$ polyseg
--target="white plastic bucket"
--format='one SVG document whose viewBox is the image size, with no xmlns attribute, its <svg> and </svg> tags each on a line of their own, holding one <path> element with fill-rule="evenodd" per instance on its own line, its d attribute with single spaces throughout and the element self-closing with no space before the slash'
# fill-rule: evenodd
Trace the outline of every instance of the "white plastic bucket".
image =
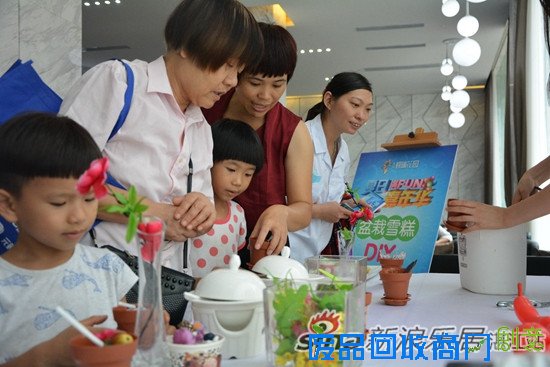
<svg viewBox="0 0 550 367">
<path fill-rule="evenodd" d="M 523 224 L 518 226 L 505 229 L 493 230 L 482 230 L 464 234 L 458 233 L 458 251 L 460 278 L 462 287 L 472 292 L 484 294 L 512 295 L 517 293 L 517 283 L 522 282 L 525 290 L 526 274 L 526 258 L 527 254 L 526 235 L 526 226 Z"/>
</svg>

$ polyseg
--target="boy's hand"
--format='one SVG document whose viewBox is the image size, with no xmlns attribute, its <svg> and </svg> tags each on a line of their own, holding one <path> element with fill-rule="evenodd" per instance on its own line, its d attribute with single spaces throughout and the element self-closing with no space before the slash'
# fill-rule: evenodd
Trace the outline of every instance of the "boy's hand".
<svg viewBox="0 0 550 367">
<path fill-rule="evenodd" d="M 174 326 L 170 325 L 170 317 L 169 313 L 165 310 L 163 310 L 164 323 L 166 334 L 167 335 L 172 335 L 175 333 L 176 329 Z"/>
<path fill-rule="evenodd" d="M 71 356 L 69 342 L 74 337 L 80 334 L 76 329 L 71 326 L 62 331 L 56 336 L 32 349 L 30 352 L 38 353 L 43 363 L 41 366 L 74 366 L 75 364 Z M 102 315 L 100 316 L 92 316 L 86 319 L 79 321 L 86 327 L 90 328 L 107 320 L 107 315 Z"/>
</svg>

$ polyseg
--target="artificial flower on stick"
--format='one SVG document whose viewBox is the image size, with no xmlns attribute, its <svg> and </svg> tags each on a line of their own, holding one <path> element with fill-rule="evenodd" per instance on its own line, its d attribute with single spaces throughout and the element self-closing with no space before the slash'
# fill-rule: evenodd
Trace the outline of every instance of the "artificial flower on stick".
<svg viewBox="0 0 550 367">
<path fill-rule="evenodd" d="M 351 188 L 346 182 L 346 190 L 343 196 L 343 199 L 346 200 L 352 199 L 356 207 L 361 207 L 353 211 L 347 220 L 340 221 L 340 231 L 343 237 L 346 241 L 350 241 L 353 237 L 353 234 L 355 230 L 355 226 L 361 221 L 371 221 L 375 215 L 369 206 L 360 206 L 359 202 L 360 198 L 358 192 Z"/>
<path fill-rule="evenodd" d="M 94 195 L 98 200 L 109 194 L 115 198 L 117 204 L 107 206 L 104 210 L 109 213 L 117 213 L 128 217 L 128 221 L 125 239 L 129 244 L 137 233 L 138 225 L 141 221 L 143 213 L 149 208 L 141 202 L 144 198 L 138 196 L 135 186 L 131 185 L 126 194 L 115 192 L 108 186 L 106 185 L 107 173 L 109 166 L 109 162 L 107 156 L 93 161 L 92 161 L 89 168 L 79 178 L 77 184 L 77 190 L 80 194 L 84 195 L 88 193 L 93 189 Z M 151 223 L 141 224 L 146 232 Z"/>
</svg>

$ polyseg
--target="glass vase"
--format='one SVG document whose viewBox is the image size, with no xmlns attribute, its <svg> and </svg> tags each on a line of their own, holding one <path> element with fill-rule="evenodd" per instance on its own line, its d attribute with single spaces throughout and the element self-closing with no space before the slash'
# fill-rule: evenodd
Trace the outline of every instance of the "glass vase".
<svg viewBox="0 0 550 367">
<path fill-rule="evenodd" d="M 354 230 L 349 230 L 345 232 L 340 229 L 337 233 L 337 238 L 339 254 L 341 256 L 348 258 L 352 255 L 352 251 L 356 236 Z"/>
<path fill-rule="evenodd" d="M 164 223 L 160 218 L 149 216 L 144 216 L 138 226 L 136 238 L 139 263 L 139 285 L 138 310 L 135 333 L 138 337 L 138 348 L 132 363 L 132 367 L 143 367 L 166 366 L 170 365 L 168 348 L 165 341 L 165 334 L 161 287 L 161 277 L 160 248 L 164 239 Z"/>
</svg>

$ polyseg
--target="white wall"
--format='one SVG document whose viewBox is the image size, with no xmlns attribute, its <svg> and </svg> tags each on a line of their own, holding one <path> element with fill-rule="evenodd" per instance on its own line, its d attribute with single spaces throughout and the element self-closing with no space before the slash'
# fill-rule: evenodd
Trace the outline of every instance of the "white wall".
<svg viewBox="0 0 550 367">
<path fill-rule="evenodd" d="M 2 25 L 0 35 L 0 76 L 19 58 L 25 61 L 32 59 L 34 67 L 46 83 L 62 97 L 81 74 L 82 22 L 81 0 L 0 0 L 0 24 Z"/>
</svg>

